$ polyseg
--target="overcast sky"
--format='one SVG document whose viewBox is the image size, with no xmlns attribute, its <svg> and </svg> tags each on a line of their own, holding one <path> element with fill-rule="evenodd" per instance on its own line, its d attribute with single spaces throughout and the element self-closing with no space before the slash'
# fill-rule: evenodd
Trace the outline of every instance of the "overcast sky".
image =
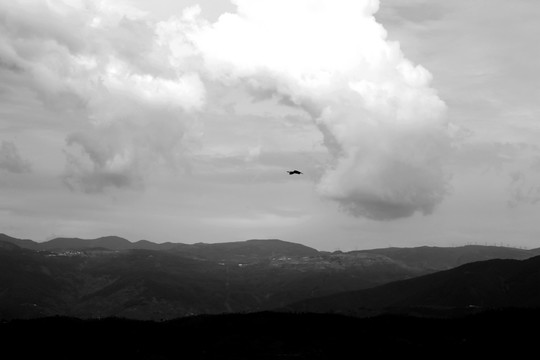
<svg viewBox="0 0 540 360">
<path fill-rule="evenodd" d="M 540 220 L 540 47 L 540 2 L 531 0 L 180 0 L 0 0 L 0 233 L 41 241 L 59 236 L 89 238 L 115 234 L 133 241 L 141 239 L 190 243 L 236 241 L 257 238 L 277 238 L 327 250 L 348 250 L 392 246 L 449 246 L 473 243 L 539 247 Z M 292 168 L 303 171 L 302 175 L 287 175 Z"/>
</svg>

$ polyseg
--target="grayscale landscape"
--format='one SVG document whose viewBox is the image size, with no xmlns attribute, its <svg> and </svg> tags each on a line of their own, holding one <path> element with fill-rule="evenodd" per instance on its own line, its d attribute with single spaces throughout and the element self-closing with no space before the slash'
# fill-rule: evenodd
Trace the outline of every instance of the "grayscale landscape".
<svg viewBox="0 0 540 360">
<path fill-rule="evenodd" d="M 198 0 L 0 0 L 0 331 L 1 357 L 74 359 L 346 359 L 364 357 L 523 357 L 535 350 L 534 328 L 540 319 L 540 105 L 539 27 L 540 3 L 524 0 Z"/>
</svg>

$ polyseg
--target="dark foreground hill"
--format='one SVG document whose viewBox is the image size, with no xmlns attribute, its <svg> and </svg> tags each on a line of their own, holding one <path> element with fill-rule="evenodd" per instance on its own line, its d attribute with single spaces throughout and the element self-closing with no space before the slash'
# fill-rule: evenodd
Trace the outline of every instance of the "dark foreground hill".
<svg viewBox="0 0 540 360">
<path fill-rule="evenodd" d="M 368 289 L 338 294 L 304 301 L 290 306 L 292 311 L 329 312 L 360 315 L 383 311 L 400 311 L 409 312 L 425 310 L 448 310 L 468 308 L 482 309 L 505 308 L 540 308 L 540 255 L 526 260 L 491 260 L 467 264 L 450 270 L 435 273 L 407 280 L 399 281 Z"/>
<path fill-rule="evenodd" d="M 40 358 L 71 359 L 255 359 L 352 359 L 372 357 L 387 358 L 398 356 L 402 358 L 468 358 L 475 356 L 482 358 L 495 357 L 523 358 L 533 356 L 537 349 L 537 334 L 534 330 L 540 320 L 540 310 L 515 310 L 507 309 L 449 319 L 436 319 L 389 315 L 363 319 L 327 314 L 289 314 L 268 312 L 247 314 L 213 315 L 190 317 L 163 322 L 153 322 L 116 319 L 84 320 L 69 318 L 46 318 L 30 320 L 16 320 L 0 323 L 0 335 L 3 353 L 22 359 Z"/>
</svg>

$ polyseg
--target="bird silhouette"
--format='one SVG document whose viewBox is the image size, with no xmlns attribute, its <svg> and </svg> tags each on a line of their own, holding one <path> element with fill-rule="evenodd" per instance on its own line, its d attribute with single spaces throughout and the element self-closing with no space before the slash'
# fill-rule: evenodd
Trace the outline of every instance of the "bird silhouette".
<svg viewBox="0 0 540 360">
<path fill-rule="evenodd" d="M 303 174 L 303 173 L 297 170 L 293 170 L 291 171 L 287 171 L 289 175 L 299 174 Z"/>
</svg>

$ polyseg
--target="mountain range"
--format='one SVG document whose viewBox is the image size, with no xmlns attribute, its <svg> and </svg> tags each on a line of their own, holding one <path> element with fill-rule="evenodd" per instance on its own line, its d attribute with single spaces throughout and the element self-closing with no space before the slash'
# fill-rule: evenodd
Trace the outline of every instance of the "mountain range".
<svg viewBox="0 0 540 360">
<path fill-rule="evenodd" d="M 137 319 L 168 319 L 198 314 L 219 314 L 284 309 L 288 311 L 338 312 L 352 314 L 401 307 L 525 306 L 527 289 L 534 281 L 534 274 L 509 269 L 524 264 L 531 269 L 540 268 L 540 261 L 533 262 L 539 251 L 490 246 L 391 248 L 344 252 L 324 252 L 299 244 L 278 240 L 255 240 L 209 244 L 155 243 L 144 240 L 133 242 L 113 235 L 96 239 L 58 238 L 42 243 L 0 234 L 0 318 L 31 318 L 56 315 L 91 318 L 116 316 Z M 509 295 L 507 289 L 523 289 Z M 530 283 L 523 281 L 517 285 L 520 278 L 531 279 Z M 529 304 L 535 304 L 537 299 L 532 297 Z M 467 297 L 467 291 L 475 296 Z"/>
<path fill-rule="evenodd" d="M 540 255 L 524 260 L 495 259 L 470 263 L 456 268 L 410 279 L 391 283 L 373 288 L 335 294 L 319 298 L 308 299 L 289 306 L 289 310 L 296 312 L 336 313 L 352 315 L 361 315 L 406 310 L 407 314 L 443 312 L 459 309 L 474 310 L 516 308 L 540 308 Z"/>
</svg>

